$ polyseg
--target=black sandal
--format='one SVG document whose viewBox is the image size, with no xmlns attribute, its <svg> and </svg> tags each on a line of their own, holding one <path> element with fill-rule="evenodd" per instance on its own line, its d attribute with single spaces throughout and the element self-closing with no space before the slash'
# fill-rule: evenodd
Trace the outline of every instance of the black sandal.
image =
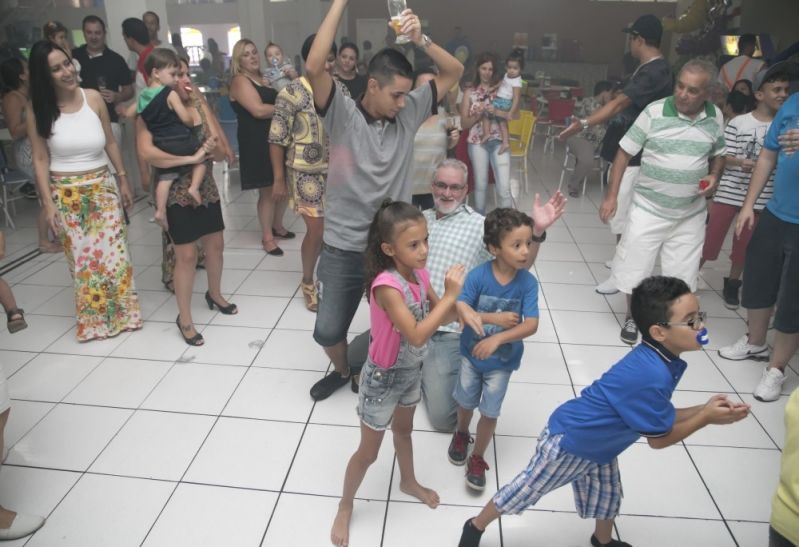
<svg viewBox="0 0 799 547">
<path fill-rule="evenodd" d="M 205 295 L 205 299 L 208 305 L 210 310 L 213 310 L 216 306 L 222 314 L 227 315 L 233 315 L 237 313 L 237 308 L 236 304 L 230 303 L 226 306 L 222 306 L 213 300 L 208 291 L 206 291 Z"/>
<path fill-rule="evenodd" d="M 293 239 L 296 237 L 295 233 L 288 230 L 287 230 L 282 234 L 277 231 L 276 231 L 273 227 L 272 232 L 274 238 L 282 239 L 286 240 Z"/>
<path fill-rule="evenodd" d="M 24 318 L 24 310 L 20 308 L 16 308 L 6 312 L 8 322 L 7 327 L 10 334 L 23 330 L 28 327 L 28 326 Z M 15 320 L 14 316 L 19 316 Z"/>
<path fill-rule="evenodd" d="M 184 331 L 191 327 L 191 324 L 184 328 L 180 323 L 180 314 L 176 319 L 176 323 L 184 340 L 188 345 L 195 346 L 202 346 L 204 343 L 204 339 L 202 335 L 198 331 L 194 336 L 190 338 L 185 336 Z"/>
</svg>

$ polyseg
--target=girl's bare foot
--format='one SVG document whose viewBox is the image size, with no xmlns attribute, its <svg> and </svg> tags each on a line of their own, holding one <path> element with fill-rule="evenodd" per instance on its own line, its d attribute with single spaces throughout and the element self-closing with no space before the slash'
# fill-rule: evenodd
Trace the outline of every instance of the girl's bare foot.
<svg viewBox="0 0 799 547">
<path fill-rule="evenodd" d="M 439 505 L 440 501 L 439 495 L 434 490 L 421 486 L 417 481 L 409 482 L 400 482 L 400 490 L 404 493 L 418 499 L 424 503 L 429 507 L 434 509 Z"/>
<path fill-rule="evenodd" d="M 168 224 L 165 211 L 161 210 L 156 210 L 154 217 L 155 222 L 165 230 L 168 230 Z"/>
<path fill-rule="evenodd" d="M 503 141 L 498 151 L 498 154 L 501 155 L 509 149 L 509 143 L 505 141 Z"/>
<path fill-rule="evenodd" d="M 349 544 L 349 527 L 353 509 L 352 505 L 340 502 L 338 511 L 334 520 L 330 536 L 332 544 L 337 547 L 347 547 Z"/>
<path fill-rule="evenodd" d="M 190 187 L 189 186 L 188 193 L 194 200 L 198 205 L 202 204 L 202 199 L 200 194 L 199 189 L 195 189 Z"/>
</svg>

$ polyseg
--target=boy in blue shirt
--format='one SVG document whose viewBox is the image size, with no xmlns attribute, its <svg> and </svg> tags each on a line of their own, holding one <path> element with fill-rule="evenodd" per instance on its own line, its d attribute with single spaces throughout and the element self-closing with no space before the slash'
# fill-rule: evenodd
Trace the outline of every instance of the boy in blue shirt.
<svg viewBox="0 0 799 547">
<path fill-rule="evenodd" d="M 539 438 L 535 454 L 525 470 L 499 491 L 476 518 L 465 521 L 459 547 L 477 547 L 485 527 L 503 514 L 518 514 L 536 503 L 541 496 L 568 483 L 572 484 L 578 514 L 583 518 L 596 518 L 596 529 L 590 540 L 593 547 L 631 547 L 628 543 L 612 539 L 613 520 L 619 511 L 622 493 L 617 456 L 643 435 L 652 448 L 664 448 L 679 442 L 706 425 L 735 423 L 748 415 L 750 406 L 730 401 L 723 394 L 712 397 L 705 405 L 675 410 L 670 399 L 687 365 L 678 355 L 685 351 L 698 350 L 707 340 L 707 331 L 703 328 L 705 314 L 699 311 L 699 303 L 684 281 L 670 277 L 656 276 L 645 279 L 632 293 L 631 313 L 643 336 L 642 342 L 576 398 L 563 404 L 555 410 Z"/>
<path fill-rule="evenodd" d="M 476 267 L 468 275 L 456 305 L 461 323 L 465 326 L 460 341 L 462 360 L 458 381 L 455 386 L 453 396 L 457 404 L 457 425 L 448 452 L 449 461 L 455 465 L 464 465 L 467 461 L 467 452 L 470 441 L 469 429 L 474 409 L 479 407 L 481 416 L 477 426 L 477 433 L 473 451 L 467 465 L 466 484 L 472 489 L 483 490 L 485 486 L 485 472 L 488 468 L 483 456 L 494 432 L 511 373 L 519 368 L 523 351 L 523 339 L 535 333 L 538 326 L 538 282 L 528 268 L 528 260 L 533 238 L 533 220 L 527 215 L 514 209 L 501 208 L 493 210 L 486 218 L 484 225 L 484 242 L 488 250 L 495 258 Z"/>
</svg>

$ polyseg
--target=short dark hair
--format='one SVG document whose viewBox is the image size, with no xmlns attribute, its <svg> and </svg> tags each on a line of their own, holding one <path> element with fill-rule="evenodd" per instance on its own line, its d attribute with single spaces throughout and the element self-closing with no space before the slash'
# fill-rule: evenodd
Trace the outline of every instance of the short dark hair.
<svg viewBox="0 0 799 547">
<path fill-rule="evenodd" d="M 301 51 L 301 56 L 304 62 L 307 62 L 307 58 L 309 54 L 316 36 L 316 33 L 315 33 L 308 36 L 305 40 L 302 46 Z M 337 55 L 338 49 L 334 41 L 331 46 L 331 51 L 335 57 Z"/>
<path fill-rule="evenodd" d="M 757 39 L 756 35 L 747 33 L 740 36 L 738 40 L 738 51 L 740 55 L 743 50 L 748 47 L 757 47 Z"/>
<path fill-rule="evenodd" d="M 733 112 L 738 115 L 747 113 L 754 109 L 755 104 L 755 100 L 753 96 L 744 94 L 738 90 L 733 90 L 726 96 L 725 104 L 730 106 Z"/>
<path fill-rule="evenodd" d="M 794 79 L 786 72 L 780 71 L 773 74 L 769 75 L 768 79 L 764 80 L 761 84 L 761 90 L 763 85 L 770 83 L 781 82 L 790 82 Z"/>
<path fill-rule="evenodd" d="M 134 18 L 127 18 L 122 23 L 122 32 L 124 37 L 133 39 L 138 43 L 145 46 L 150 44 L 149 32 L 142 19 Z"/>
<path fill-rule="evenodd" d="M 171 66 L 179 67 L 180 61 L 176 53 L 169 49 L 163 48 L 155 48 L 146 59 L 144 65 L 145 72 L 149 76 L 154 69 L 162 69 Z"/>
<path fill-rule="evenodd" d="M 103 19 L 95 15 L 87 15 L 82 21 L 82 27 L 80 28 L 85 28 L 86 24 L 91 23 L 95 23 L 100 24 L 104 32 L 106 32 L 106 27 L 105 23 Z"/>
<path fill-rule="evenodd" d="M 356 59 L 357 61 L 360 57 L 360 50 L 356 44 L 352 42 L 345 42 L 343 43 L 342 43 L 339 49 L 339 53 L 346 49 L 351 49 L 354 51 Z"/>
<path fill-rule="evenodd" d="M 25 70 L 25 61 L 17 57 L 11 57 L 0 62 L 0 89 L 3 94 L 18 89 L 22 84 L 21 77 Z"/>
<path fill-rule="evenodd" d="M 525 226 L 534 227 L 534 222 L 532 218 L 526 214 L 513 208 L 496 208 L 487 215 L 484 222 L 484 243 L 489 252 L 491 247 L 498 248 L 501 246 L 501 242 L 503 235 L 518 227 Z"/>
<path fill-rule="evenodd" d="M 602 80 L 595 83 L 593 91 L 593 96 L 596 96 L 604 92 L 609 92 L 613 91 L 614 87 L 614 83 L 610 81 L 606 80 Z"/>
<path fill-rule="evenodd" d="M 732 87 L 733 91 L 739 84 L 744 84 L 748 88 L 750 96 L 751 95 L 755 94 L 754 93 L 752 81 L 748 79 L 741 79 L 736 81 Z"/>
<path fill-rule="evenodd" d="M 156 12 L 147 10 L 149 11 L 145 11 L 142 15 L 142 20 L 143 20 L 145 16 L 150 15 L 155 16 L 156 20 L 160 27 L 160 18 Z"/>
<path fill-rule="evenodd" d="M 506 58 L 505 63 L 512 62 L 518 62 L 520 69 L 524 70 L 525 63 L 524 56 L 524 52 L 520 49 L 513 49 L 510 53 Z"/>
<path fill-rule="evenodd" d="M 691 293 L 689 286 L 682 280 L 677 278 L 664 276 L 652 276 L 643 280 L 632 292 L 630 308 L 632 317 L 643 336 L 649 337 L 649 330 L 651 326 L 669 322 L 672 318 L 671 308 L 674 301 L 680 297 Z"/>
<path fill-rule="evenodd" d="M 367 72 L 369 77 L 376 80 L 381 87 L 391 83 L 397 76 L 413 80 L 413 67 L 407 59 L 401 52 L 386 47 L 374 55 L 369 64 Z"/>
</svg>

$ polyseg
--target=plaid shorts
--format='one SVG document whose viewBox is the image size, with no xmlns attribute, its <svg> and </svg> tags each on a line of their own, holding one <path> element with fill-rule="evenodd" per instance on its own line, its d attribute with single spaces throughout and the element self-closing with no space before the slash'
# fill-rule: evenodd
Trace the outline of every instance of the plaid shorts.
<svg viewBox="0 0 799 547">
<path fill-rule="evenodd" d="M 577 511 L 580 517 L 604 520 L 612 519 L 618 514 L 622 497 L 622 490 L 617 460 L 602 465 L 568 453 L 559 447 L 562 434 L 551 436 L 546 427 L 539 438 L 536 452 L 527 467 L 508 484 L 502 487 L 493 499 L 498 511 L 502 514 L 518 514 L 536 503 L 544 495 L 568 483 L 572 484 Z"/>
</svg>

